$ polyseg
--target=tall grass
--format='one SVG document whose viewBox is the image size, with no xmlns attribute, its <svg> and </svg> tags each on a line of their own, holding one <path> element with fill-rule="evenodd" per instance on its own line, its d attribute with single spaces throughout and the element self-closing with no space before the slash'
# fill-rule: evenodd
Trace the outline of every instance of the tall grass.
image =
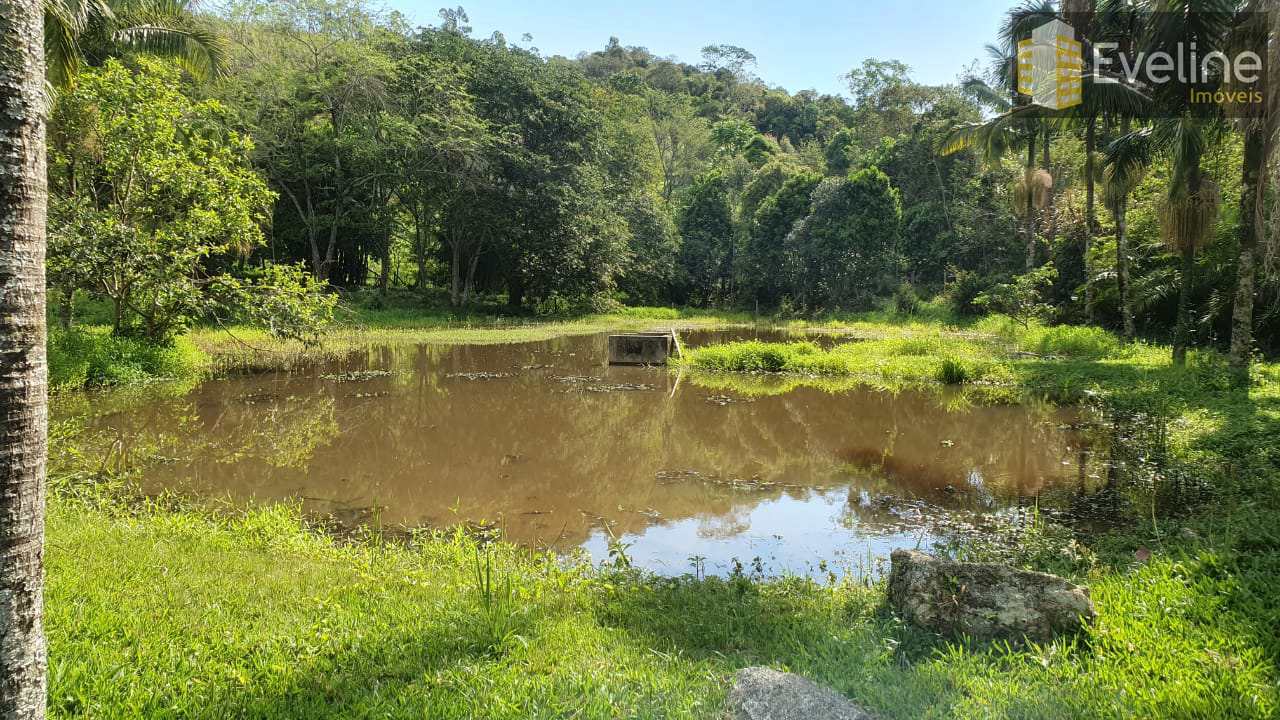
<svg viewBox="0 0 1280 720">
<path fill-rule="evenodd" d="M 182 379 L 198 375 L 207 364 L 207 356 L 186 338 L 178 338 L 170 344 L 156 344 L 137 339 L 113 336 L 105 327 L 52 332 L 48 345 L 49 383 L 54 390 L 76 389 L 133 383 L 157 379 Z"/>
</svg>

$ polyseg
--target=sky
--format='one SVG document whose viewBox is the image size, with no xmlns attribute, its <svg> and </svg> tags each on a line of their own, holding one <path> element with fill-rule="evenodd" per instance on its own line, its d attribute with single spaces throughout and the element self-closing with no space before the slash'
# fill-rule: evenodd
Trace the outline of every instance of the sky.
<svg viewBox="0 0 1280 720">
<path fill-rule="evenodd" d="M 470 18 L 475 36 L 486 37 L 500 30 L 510 43 L 536 47 L 544 55 L 576 56 L 579 52 L 603 49 L 610 36 L 617 36 L 624 46 L 644 46 L 656 55 L 697 64 L 702 46 L 724 43 L 744 47 L 757 57 L 756 73 L 769 84 L 793 92 L 809 88 L 831 94 L 847 93 L 840 77 L 869 57 L 901 60 L 911 67 L 913 80 L 927 84 L 951 83 L 972 60 L 985 60 L 983 45 L 994 40 L 1002 15 L 1011 5 L 1010 0 L 873 0 L 760 2 L 715 0 L 703 2 L 660 0 L 646 2 L 607 0 L 573 0 L 549 3 L 514 0 L 382 0 L 385 6 L 405 14 L 414 25 L 439 24 L 438 9 L 461 3 Z M 524 32 L 533 35 L 532 43 L 520 41 Z"/>
</svg>

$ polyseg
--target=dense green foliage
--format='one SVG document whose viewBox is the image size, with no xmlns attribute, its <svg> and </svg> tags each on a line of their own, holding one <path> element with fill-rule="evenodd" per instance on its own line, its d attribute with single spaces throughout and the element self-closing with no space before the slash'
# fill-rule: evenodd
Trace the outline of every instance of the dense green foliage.
<svg viewBox="0 0 1280 720">
<path fill-rule="evenodd" d="M 771 88 L 753 75 L 754 55 L 733 45 L 709 45 L 700 64 L 682 63 L 612 39 L 604 49 L 573 58 L 549 57 L 500 36 L 474 37 L 462 8 L 443 11 L 438 26 L 414 28 L 360 0 L 243 0 L 200 15 L 187 4 L 121 3 L 112 16 L 89 14 L 57 31 L 84 35 L 79 45 L 54 48 L 57 66 L 79 78 L 58 101 L 51 132 L 55 298 L 80 290 L 117 303 L 116 332 L 165 339 L 192 323 L 245 315 L 203 293 L 206 278 L 273 278 L 301 301 L 322 286 L 348 291 L 373 285 L 384 296 L 399 286 L 454 306 L 505 303 L 511 311 L 557 315 L 645 303 L 743 308 L 762 313 L 854 309 L 946 292 L 965 313 L 981 293 L 1019 286 L 1015 276 L 1051 260 L 1059 274 L 1038 302 L 1046 320 L 1094 322 L 1159 340 L 1178 335 L 1190 344 L 1226 344 L 1241 228 L 1242 136 L 1221 122 L 1204 128 L 1196 169 L 1219 200 L 1191 254 L 1168 240 L 1169 191 L 1186 172 L 1156 139 L 1170 134 L 1117 106 L 1088 106 L 1054 124 L 1009 105 L 1007 58 L 963 86 L 920 86 L 900 61 L 868 59 L 848 73 L 848 98 Z M 289 331 L 312 335 L 325 310 L 289 302 L 284 319 L 252 318 Z M 1271 273 L 1258 272 L 1258 346 L 1274 345 Z M 1010 47 L 1018 28 L 1047 11 L 1029 7 L 1014 10 L 1000 40 Z M 110 189 L 134 167 L 151 174 L 147 189 L 121 194 Z M 304 264 L 319 286 L 275 268 Z M 102 261 L 116 255 L 155 259 L 114 265 Z M 138 31 L 147 16 L 171 34 Z M 140 143 L 154 152 L 122 152 Z M 190 130 L 164 135 L 176 123 Z M 190 72 L 180 83 L 173 66 Z"/>
</svg>

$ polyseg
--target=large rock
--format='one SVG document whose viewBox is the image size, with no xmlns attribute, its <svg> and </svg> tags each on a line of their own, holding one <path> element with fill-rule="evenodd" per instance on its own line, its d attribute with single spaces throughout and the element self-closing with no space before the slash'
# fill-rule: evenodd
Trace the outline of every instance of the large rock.
<svg viewBox="0 0 1280 720">
<path fill-rule="evenodd" d="M 726 714 L 727 720 L 873 720 L 872 716 L 851 703 L 841 695 L 800 676 L 781 672 L 765 667 L 750 667 L 736 672 L 728 699 Z"/>
<path fill-rule="evenodd" d="M 949 636 L 965 635 L 981 640 L 1000 638 L 1019 640 L 1047 641 L 1059 634 L 1077 632 L 1094 621 L 1096 614 L 1087 589 L 1050 574 L 1024 571 L 997 564 L 951 562 L 910 550 L 897 550 L 892 553 L 892 568 L 889 580 L 889 602 L 905 620 Z"/>
</svg>

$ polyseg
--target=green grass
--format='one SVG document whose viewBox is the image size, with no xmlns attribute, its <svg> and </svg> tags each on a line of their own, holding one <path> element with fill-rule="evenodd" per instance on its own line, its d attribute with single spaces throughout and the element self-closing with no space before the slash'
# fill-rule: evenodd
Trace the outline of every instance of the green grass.
<svg viewBox="0 0 1280 720">
<path fill-rule="evenodd" d="M 761 663 L 799 672 L 847 694 L 884 718 L 1269 718 L 1280 712 L 1280 522 L 1280 364 L 1263 364 L 1249 389 L 1234 389 L 1217 354 L 1198 351 L 1187 369 L 1171 368 L 1166 347 L 1121 344 L 1098 330 L 1019 328 L 996 318 L 960 328 L 929 322 L 827 317 L 815 325 L 849 331 L 864 339 L 825 351 L 810 343 L 748 343 L 694 351 L 688 361 L 695 381 L 765 393 L 809 383 L 833 390 L 857 386 L 942 388 L 948 382 L 981 399 L 1103 399 L 1111 409 L 1149 412 L 1169 421 L 1169 475 L 1135 496 L 1152 500 L 1112 531 L 1090 534 L 1040 522 L 1024 530 L 1014 551 L 999 543 L 961 548 L 962 553 L 1065 574 L 1089 585 L 1100 612 L 1097 626 L 1081 637 L 1029 648 L 953 643 L 901 625 L 884 607 L 883 586 L 852 581 L 828 587 L 797 579 L 663 579 L 560 561 L 499 542 L 483 548 L 462 534 L 421 534 L 408 543 L 389 543 L 374 535 L 341 541 L 308 526 L 294 508 L 276 506 L 247 512 L 137 499 L 103 469 L 102 458 L 75 451 L 74 429 L 55 425 L 47 545 L 51 717 L 719 718 L 728 676 L 739 667 Z M 368 312 L 348 341 L 496 342 L 653 321 L 613 316 L 549 322 L 426 319 Z M 1176 473 L 1201 480 L 1209 493 L 1194 503 L 1156 502 Z M 665 322 L 716 323 L 712 317 L 661 319 Z M 1150 561 L 1136 560 L 1139 548 L 1151 549 Z"/>
<path fill-rule="evenodd" d="M 1021 649 L 953 645 L 903 626 L 883 610 L 883 589 L 851 583 L 827 588 L 801 580 L 663 580 L 627 573 L 597 572 L 499 544 L 486 550 L 460 534 L 420 537 L 411 548 L 369 540 L 341 543 L 306 528 L 295 512 L 279 507 L 229 517 L 172 508 L 124 506 L 59 497 L 50 505 L 47 609 L 52 658 L 50 707 L 52 717 L 158 717 L 719 718 L 725 679 L 734 669 L 756 663 L 790 668 L 851 695 L 886 718 L 1267 717 L 1277 709 L 1273 658 L 1266 651 L 1270 627 L 1244 613 L 1232 560 L 1200 544 L 1165 545 L 1151 564 L 1103 566 L 1086 576 L 1100 611 L 1099 625 L 1086 638 Z M 474 568 L 485 557 L 498 584 L 511 587 L 509 602 L 488 603 Z"/>
</svg>

